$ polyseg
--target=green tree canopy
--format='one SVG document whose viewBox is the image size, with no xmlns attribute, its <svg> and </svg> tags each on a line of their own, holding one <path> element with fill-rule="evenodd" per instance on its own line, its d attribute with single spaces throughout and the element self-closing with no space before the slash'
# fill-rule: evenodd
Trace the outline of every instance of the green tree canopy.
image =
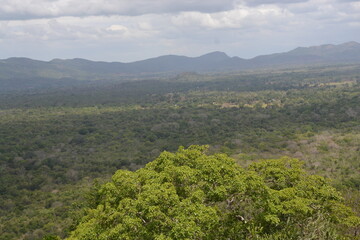
<svg viewBox="0 0 360 240">
<path fill-rule="evenodd" d="M 285 158 L 256 162 L 245 169 L 236 164 L 234 160 L 223 154 L 205 155 L 206 146 L 192 146 L 187 149 L 180 147 L 176 153 L 164 152 L 155 160 L 136 172 L 121 170 L 117 171 L 110 182 L 103 185 L 92 194 L 92 206 L 77 228 L 72 233 L 68 240 L 83 239 L 97 239 L 101 240 L 122 239 L 238 239 L 343 239 L 345 232 L 336 229 L 359 225 L 359 218 L 353 215 L 351 210 L 343 204 L 341 195 L 321 177 L 306 174 L 300 161 L 296 159 Z"/>
</svg>

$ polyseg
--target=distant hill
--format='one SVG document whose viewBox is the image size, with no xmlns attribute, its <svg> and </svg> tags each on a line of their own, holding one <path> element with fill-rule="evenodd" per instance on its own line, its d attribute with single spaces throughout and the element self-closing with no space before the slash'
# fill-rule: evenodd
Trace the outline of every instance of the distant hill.
<svg viewBox="0 0 360 240">
<path fill-rule="evenodd" d="M 328 44 L 319 46 L 305 47 L 299 47 L 295 49 L 288 52 L 261 56 L 256 57 L 252 59 L 248 60 L 247 68 L 256 68 L 263 67 L 282 66 L 286 67 L 293 66 L 299 66 L 318 64 L 329 64 L 337 64 L 356 63 L 360 63 L 360 44 L 356 42 L 348 42 L 343 44 L 337 45 Z"/>
<path fill-rule="evenodd" d="M 27 58 L 11 58 L 0 61 L 0 91 L 13 90 L 27 88 L 49 87 L 75 84 L 80 80 L 124 80 L 153 77 L 162 75 L 171 76 L 184 72 L 215 72 L 238 71 L 267 68 L 283 68 L 313 65 L 325 65 L 355 63 L 360 63 L 360 44 L 356 42 L 348 42 L 340 45 L 334 45 L 330 44 L 310 47 L 300 47 L 288 52 L 260 56 L 250 59 L 244 59 L 237 57 L 230 57 L 222 52 L 213 52 L 197 57 L 191 57 L 172 55 L 167 55 L 129 63 L 113 62 L 99 62 L 76 58 L 68 60 L 56 59 L 48 62 L 29 59 Z"/>
</svg>

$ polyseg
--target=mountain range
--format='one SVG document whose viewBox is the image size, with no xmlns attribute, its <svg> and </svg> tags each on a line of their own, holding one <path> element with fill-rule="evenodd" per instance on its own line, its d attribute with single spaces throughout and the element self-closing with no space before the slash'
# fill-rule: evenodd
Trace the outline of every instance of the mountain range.
<svg viewBox="0 0 360 240">
<path fill-rule="evenodd" d="M 65 82 L 73 82 L 77 80 L 119 80 L 139 78 L 146 78 L 163 75 L 168 76 L 175 75 L 184 72 L 235 72 L 247 70 L 277 68 L 283 68 L 318 65 L 331 65 L 353 63 L 360 63 L 360 44 L 356 42 L 349 42 L 337 45 L 330 44 L 308 47 L 299 47 L 293 50 L 287 52 L 258 56 L 251 59 L 245 59 L 237 57 L 230 57 L 226 54 L 222 52 L 213 52 L 197 57 L 191 57 L 172 55 L 167 55 L 129 63 L 115 62 L 106 62 L 92 61 L 78 58 L 65 60 L 59 59 L 55 59 L 47 62 L 25 58 L 11 58 L 0 60 L 0 89 L 4 89 L 15 84 L 16 88 L 20 86 L 31 87 L 28 83 L 39 82 L 39 84 L 49 83 L 49 79 L 52 79 L 51 84 L 58 84 L 62 85 Z"/>
</svg>

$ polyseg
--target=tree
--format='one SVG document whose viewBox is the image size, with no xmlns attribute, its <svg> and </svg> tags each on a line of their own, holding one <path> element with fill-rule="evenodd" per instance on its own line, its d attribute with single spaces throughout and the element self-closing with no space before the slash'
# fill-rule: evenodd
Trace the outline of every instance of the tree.
<svg viewBox="0 0 360 240">
<path fill-rule="evenodd" d="M 164 152 L 155 160 L 136 172 L 120 170 L 115 173 L 111 182 L 105 184 L 96 191 L 96 201 L 68 240 L 81 239 L 108 239 L 209 239 L 283 239 L 340 239 L 342 233 L 336 229 L 341 225 L 347 227 L 359 224 L 359 220 L 342 202 L 342 198 L 338 192 L 328 184 L 323 177 L 307 175 L 302 168 L 301 162 L 295 159 L 285 158 L 257 162 L 245 169 L 236 164 L 234 160 L 223 154 L 205 155 L 206 146 L 192 146 L 187 149 L 180 147 L 176 153 Z"/>
</svg>

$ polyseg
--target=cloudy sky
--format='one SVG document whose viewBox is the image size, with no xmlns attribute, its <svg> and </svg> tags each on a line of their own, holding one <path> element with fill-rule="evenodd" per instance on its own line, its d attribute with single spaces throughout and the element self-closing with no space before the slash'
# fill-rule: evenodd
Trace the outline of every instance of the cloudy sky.
<svg viewBox="0 0 360 240">
<path fill-rule="evenodd" d="M 224 51 L 230 56 L 249 58 L 263 54 L 287 51 L 300 46 L 309 46 L 329 43 L 337 44 L 349 41 L 360 41 L 360 1 L 343 0 L 212 0 L 0 0 L 0 59 L 17 56 L 43 60 L 49 60 L 55 58 L 73 58 L 77 57 L 95 60 L 128 62 L 168 54 L 198 56 L 213 51 Z"/>
</svg>

